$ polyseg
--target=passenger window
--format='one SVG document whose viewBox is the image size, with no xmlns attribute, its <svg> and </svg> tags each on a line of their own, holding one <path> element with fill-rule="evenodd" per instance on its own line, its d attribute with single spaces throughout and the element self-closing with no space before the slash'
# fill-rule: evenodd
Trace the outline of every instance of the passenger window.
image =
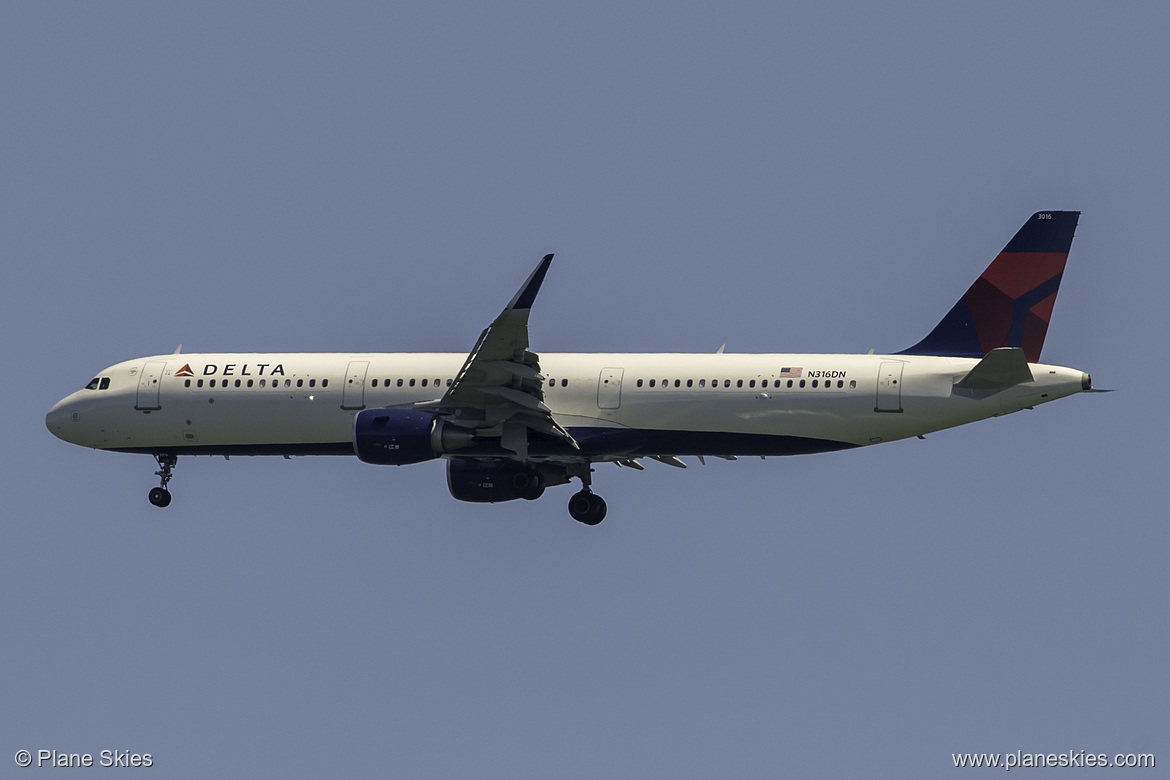
<svg viewBox="0 0 1170 780">
<path fill-rule="evenodd" d="M 793 381 L 792 379 L 788 379 L 786 384 L 787 388 L 792 388 L 793 386 Z"/>
<path fill-rule="evenodd" d="M 686 386 L 689 388 L 693 387 L 693 379 L 688 379 L 687 382 Z"/>
<path fill-rule="evenodd" d="M 309 382 L 309 387 L 312 388 L 316 386 L 316 380 L 314 379 L 310 379 Z M 249 386 L 251 386 L 251 383 L 249 383 Z"/>
<path fill-rule="evenodd" d="M 252 388 L 254 384 L 254 380 L 250 379 L 247 382 L 247 387 Z"/>
<path fill-rule="evenodd" d="M 197 379 L 197 387 L 202 388 L 204 384 L 204 380 L 203 379 L 199 379 L 198 381 Z"/>
<path fill-rule="evenodd" d="M 404 379 L 400 378 L 396 380 L 396 386 L 398 387 L 402 387 L 403 385 L 403 380 Z"/>
<path fill-rule="evenodd" d="M 414 387 L 416 383 L 416 382 L 415 378 L 411 378 L 409 381 L 409 385 L 410 387 Z"/>
<path fill-rule="evenodd" d="M 303 387 L 304 380 L 302 379 L 298 379 L 297 381 L 297 385 L 295 385 L 299 388 Z"/>
<path fill-rule="evenodd" d="M 706 385 L 706 380 L 704 379 L 700 379 L 699 382 L 699 387 L 703 389 Z"/>
<path fill-rule="evenodd" d="M 241 381 L 240 379 L 236 379 L 234 383 L 235 387 L 237 387 L 237 388 L 241 386 Z"/>
<path fill-rule="evenodd" d="M 217 386 L 217 380 L 212 378 L 209 382 L 209 387 L 213 388 Z"/>
<path fill-rule="evenodd" d="M 376 379 L 372 379 L 371 382 L 371 387 L 377 388 L 378 384 L 378 380 Z"/>
<path fill-rule="evenodd" d="M 388 378 L 383 381 L 383 387 L 388 388 L 391 384 L 391 380 Z M 312 386 L 312 382 L 310 382 L 310 386 Z"/>
<path fill-rule="evenodd" d="M 636 386 L 640 388 L 643 387 L 643 379 L 638 379 L 636 383 Z"/>
<path fill-rule="evenodd" d="M 185 385 L 184 386 L 189 388 L 191 385 L 191 381 L 190 379 L 186 379 L 185 381 Z"/>
<path fill-rule="evenodd" d="M 424 377 L 421 381 L 421 385 L 422 387 L 426 387 L 429 381 L 425 378 Z"/>
<path fill-rule="evenodd" d="M 850 388 L 855 390 L 856 386 L 856 380 L 851 380 L 850 383 Z"/>
<path fill-rule="evenodd" d="M 742 388 L 743 386 L 743 380 L 741 379 L 737 381 L 737 388 Z"/>
<path fill-rule="evenodd" d="M 328 379 L 323 379 L 322 382 L 322 386 L 323 388 L 328 386 Z"/>
<path fill-rule="evenodd" d="M 561 386 L 563 387 L 567 387 L 568 382 L 567 378 L 561 380 Z"/>
<path fill-rule="evenodd" d="M 725 388 L 729 388 L 731 384 L 731 380 L 727 379 L 728 380 L 724 380 L 724 386 Z"/>
<path fill-rule="evenodd" d="M 818 380 L 814 379 L 813 381 L 812 379 L 812 388 L 817 388 L 818 386 Z"/>
<path fill-rule="evenodd" d="M 654 379 L 650 379 L 649 382 L 649 387 L 655 387 L 656 380 Z"/>
<path fill-rule="evenodd" d="M 843 388 L 844 383 L 843 380 L 838 380 L 837 385 L 838 388 Z"/>
<path fill-rule="evenodd" d="M 750 387 L 754 388 L 756 384 L 756 380 L 752 379 L 754 380 L 750 380 L 749 384 L 749 388 Z"/>
<path fill-rule="evenodd" d="M 803 389 L 806 385 L 806 380 L 802 379 L 800 379 L 799 386 Z"/>
<path fill-rule="evenodd" d="M 550 378 L 548 382 L 549 387 L 555 387 L 556 381 L 555 379 L 551 378 Z M 639 382 L 639 386 L 641 386 L 640 380 Z"/>
<path fill-rule="evenodd" d="M 286 379 L 284 384 L 285 388 L 291 388 L 291 381 L 290 379 Z"/>
<path fill-rule="evenodd" d="M 261 379 L 259 385 L 261 388 L 266 387 L 266 381 L 265 379 Z"/>
<path fill-rule="evenodd" d="M 676 388 L 680 387 L 681 383 L 681 381 L 677 379 L 675 380 L 674 381 L 674 385 Z"/>
<path fill-rule="evenodd" d="M 453 383 L 453 379 L 448 378 L 446 381 L 446 385 L 447 387 L 451 387 Z"/>
</svg>

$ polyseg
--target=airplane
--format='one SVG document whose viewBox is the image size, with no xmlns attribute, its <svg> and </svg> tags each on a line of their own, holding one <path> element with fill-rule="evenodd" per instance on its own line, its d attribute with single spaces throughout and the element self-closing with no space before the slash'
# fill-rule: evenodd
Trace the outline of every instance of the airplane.
<svg viewBox="0 0 1170 780">
<path fill-rule="evenodd" d="M 568 500 L 570 517 L 589 526 L 606 517 L 607 503 L 591 489 L 595 463 L 609 462 L 642 471 L 644 458 L 685 469 L 681 456 L 725 458 L 823 453 L 895 441 L 1015 412 L 1094 388 L 1088 372 L 1038 362 L 1079 216 L 1077 211 L 1045 211 L 1034 213 L 934 329 L 915 345 L 893 354 L 727 354 L 538 354 L 529 347 L 529 315 L 554 255 L 545 256 L 501 313 L 481 334 L 469 353 L 181 353 L 143 357 L 109 366 L 83 388 L 57 402 L 46 415 L 47 429 L 66 442 L 102 450 L 153 455 L 160 483 L 147 497 L 156 508 L 171 504 L 169 486 L 179 455 L 352 455 L 369 464 L 398 466 L 444 458 L 450 495 L 464 502 L 495 502 L 540 498 L 545 489 L 579 480 L 582 488 Z"/>
</svg>

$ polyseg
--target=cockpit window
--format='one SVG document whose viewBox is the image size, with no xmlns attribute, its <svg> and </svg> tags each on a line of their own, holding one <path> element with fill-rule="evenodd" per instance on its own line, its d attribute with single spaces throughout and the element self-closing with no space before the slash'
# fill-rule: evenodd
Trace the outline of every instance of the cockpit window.
<svg viewBox="0 0 1170 780">
<path fill-rule="evenodd" d="M 90 390 L 94 390 L 98 389 L 99 385 L 99 378 L 94 378 L 84 389 Z"/>
<path fill-rule="evenodd" d="M 108 389 L 110 385 L 110 377 L 101 377 L 99 389 L 102 390 Z"/>
</svg>

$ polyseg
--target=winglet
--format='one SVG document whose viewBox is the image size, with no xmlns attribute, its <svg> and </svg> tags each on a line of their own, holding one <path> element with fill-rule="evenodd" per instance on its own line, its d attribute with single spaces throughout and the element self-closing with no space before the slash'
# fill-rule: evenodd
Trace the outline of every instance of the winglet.
<svg viewBox="0 0 1170 780">
<path fill-rule="evenodd" d="M 1034 380 L 1022 348 L 994 348 L 968 372 L 955 386 L 964 389 L 985 390 L 1006 388 Z"/>
<path fill-rule="evenodd" d="M 548 269 L 554 256 L 553 254 L 546 254 L 509 304 L 507 309 L 531 309 L 534 300 L 542 284 Z"/>
</svg>

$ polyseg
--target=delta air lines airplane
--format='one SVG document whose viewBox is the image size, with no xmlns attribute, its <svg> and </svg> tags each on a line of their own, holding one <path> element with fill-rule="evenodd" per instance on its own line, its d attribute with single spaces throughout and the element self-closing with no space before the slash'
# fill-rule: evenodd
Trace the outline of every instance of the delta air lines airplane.
<svg viewBox="0 0 1170 780">
<path fill-rule="evenodd" d="M 1033 407 L 1092 388 L 1088 373 L 1038 362 L 1080 212 L 1045 211 L 1034 214 L 932 331 L 916 345 L 895 354 L 537 354 L 529 344 L 528 316 L 554 256 L 546 255 L 494 322 L 482 332 L 470 353 L 184 354 L 157 355 L 117 363 L 53 406 L 45 421 L 52 434 L 68 442 L 96 449 L 153 455 L 161 485 L 149 491 L 150 503 L 163 508 L 172 501 L 168 485 L 181 455 L 354 455 L 370 465 L 404 465 L 445 458 L 449 491 L 459 501 L 490 502 L 539 498 L 548 487 L 581 481 L 567 508 L 574 519 L 593 526 L 606 516 L 606 504 L 591 488 L 595 463 L 606 462 L 641 470 L 643 458 L 685 468 L 680 456 L 725 458 L 820 453 L 894 441 Z"/>
</svg>

